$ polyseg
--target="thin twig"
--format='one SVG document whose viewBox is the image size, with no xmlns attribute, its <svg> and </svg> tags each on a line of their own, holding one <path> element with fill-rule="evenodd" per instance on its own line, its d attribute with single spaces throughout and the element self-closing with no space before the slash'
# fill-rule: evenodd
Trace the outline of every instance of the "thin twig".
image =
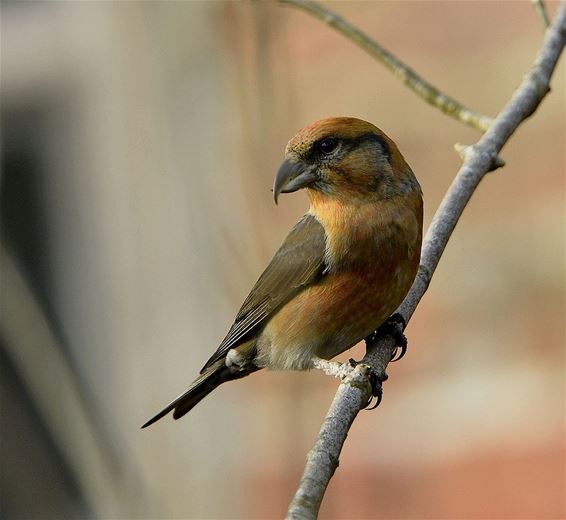
<svg viewBox="0 0 566 520">
<path fill-rule="evenodd" d="M 408 87 L 427 102 L 453 118 L 483 132 L 489 128 L 493 120 L 489 117 L 481 114 L 465 106 L 461 103 L 445 94 L 428 82 L 370 37 L 341 17 L 321 4 L 308 0 L 278 0 L 282 3 L 289 4 L 301 9 L 318 18 L 341 33 L 375 58 L 384 65 L 399 79 Z"/>
<path fill-rule="evenodd" d="M 542 22 L 545 30 L 550 26 L 550 20 L 545 5 L 544 0 L 532 0 L 532 3 Z"/>
<path fill-rule="evenodd" d="M 544 41 L 533 66 L 509 101 L 480 140 L 466 154 L 466 158 L 436 213 L 425 237 L 419 271 L 410 291 L 398 311 L 408 322 L 425 292 L 447 243 L 462 213 L 483 177 L 493 168 L 499 152 L 523 121 L 533 114 L 549 90 L 549 82 L 566 41 L 566 1 L 562 1 L 554 20 L 546 33 Z M 309 454 L 301 482 L 287 513 L 287 519 L 316 519 L 325 490 L 338 464 L 339 456 L 350 426 L 369 396 L 367 385 L 353 384 L 343 381 L 340 386 L 320 431 L 318 440 Z M 394 339 L 388 335 L 383 335 L 370 345 L 363 362 L 371 367 L 384 381 L 385 371 L 394 350 Z"/>
</svg>

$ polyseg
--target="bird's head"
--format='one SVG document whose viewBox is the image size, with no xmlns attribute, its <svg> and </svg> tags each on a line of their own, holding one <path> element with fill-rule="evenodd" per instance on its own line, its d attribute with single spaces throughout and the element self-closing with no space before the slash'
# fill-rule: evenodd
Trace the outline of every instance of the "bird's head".
<svg viewBox="0 0 566 520">
<path fill-rule="evenodd" d="M 330 197 L 350 201 L 355 200 L 366 201 L 386 199 L 399 195 L 420 192 L 419 184 L 393 141 L 386 136 L 382 131 L 370 123 L 359 119 L 347 117 L 335 117 L 317 121 L 299 131 L 289 142 L 285 150 L 285 159 L 276 176 L 273 191 L 276 204 L 280 194 L 293 192 L 306 187 L 312 202 L 315 197 Z"/>
</svg>

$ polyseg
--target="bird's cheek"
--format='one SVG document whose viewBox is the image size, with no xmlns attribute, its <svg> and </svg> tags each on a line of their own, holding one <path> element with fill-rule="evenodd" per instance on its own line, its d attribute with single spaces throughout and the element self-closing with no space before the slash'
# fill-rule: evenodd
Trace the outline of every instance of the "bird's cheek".
<svg viewBox="0 0 566 520">
<path fill-rule="evenodd" d="M 319 171 L 319 180 L 316 187 L 320 191 L 327 193 L 332 193 L 339 182 L 338 176 L 330 169 L 326 168 L 320 168 Z"/>
</svg>

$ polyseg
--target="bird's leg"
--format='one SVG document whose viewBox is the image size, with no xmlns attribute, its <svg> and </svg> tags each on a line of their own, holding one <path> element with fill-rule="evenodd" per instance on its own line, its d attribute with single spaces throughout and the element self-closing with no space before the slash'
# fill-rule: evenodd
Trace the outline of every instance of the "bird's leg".
<svg viewBox="0 0 566 520">
<path fill-rule="evenodd" d="M 311 361 L 311 367 L 322 371 L 326 374 L 337 378 L 342 379 L 351 374 L 353 369 L 355 365 L 322 359 L 317 357 L 313 357 Z"/>
<path fill-rule="evenodd" d="M 377 329 L 369 336 L 365 339 L 367 344 L 372 344 L 376 338 L 382 335 L 390 335 L 396 340 L 396 346 L 391 358 L 391 362 L 400 360 L 406 353 L 408 344 L 407 339 L 403 332 L 406 326 L 405 320 L 401 314 L 397 313 L 391 316 Z M 401 351 L 399 355 L 396 355 L 400 347 Z"/>
</svg>

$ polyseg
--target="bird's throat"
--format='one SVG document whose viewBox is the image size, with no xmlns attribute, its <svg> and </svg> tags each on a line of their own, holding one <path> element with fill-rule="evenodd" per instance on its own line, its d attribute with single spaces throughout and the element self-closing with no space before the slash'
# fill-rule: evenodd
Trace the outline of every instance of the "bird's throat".
<svg viewBox="0 0 566 520">
<path fill-rule="evenodd" d="M 414 207 L 409 202 L 400 204 L 398 200 L 358 201 L 346 203 L 330 197 L 316 196 L 311 198 L 311 206 L 309 212 L 324 226 L 326 237 L 326 250 L 325 261 L 332 271 L 354 265 L 361 267 L 374 262 L 379 258 L 384 261 L 386 256 L 400 255 L 398 248 L 406 252 L 420 247 L 420 231 L 418 211 L 422 211 L 422 206 Z M 397 233 L 401 226 L 409 232 L 401 236 Z"/>
</svg>

